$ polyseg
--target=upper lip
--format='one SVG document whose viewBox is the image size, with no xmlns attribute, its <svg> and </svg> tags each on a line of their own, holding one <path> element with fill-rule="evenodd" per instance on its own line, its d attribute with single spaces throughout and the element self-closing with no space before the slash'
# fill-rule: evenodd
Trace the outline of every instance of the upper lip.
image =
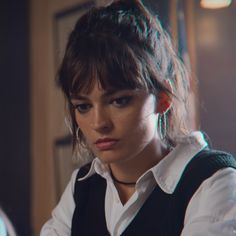
<svg viewBox="0 0 236 236">
<path fill-rule="evenodd" d="M 96 140 L 95 144 L 96 144 L 100 143 L 105 142 L 118 141 L 118 139 L 113 138 L 109 138 L 107 137 L 105 138 L 100 138 Z"/>
</svg>

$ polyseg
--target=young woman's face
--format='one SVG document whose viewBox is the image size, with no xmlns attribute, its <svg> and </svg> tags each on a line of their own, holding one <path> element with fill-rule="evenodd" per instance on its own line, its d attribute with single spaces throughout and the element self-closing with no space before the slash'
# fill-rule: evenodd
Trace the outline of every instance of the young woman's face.
<svg viewBox="0 0 236 236">
<path fill-rule="evenodd" d="M 156 103 L 155 96 L 144 91 L 138 90 L 114 90 L 108 91 L 104 90 L 97 84 L 95 84 L 90 93 L 80 93 L 76 98 L 71 100 L 72 103 L 75 108 L 75 118 L 80 130 L 83 134 L 88 145 L 96 156 L 100 158 L 103 162 L 108 163 L 123 162 L 132 158 L 144 155 L 146 149 L 150 149 L 151 147 L 156 145 L 156 140 L 158 139 L 157 126 L 157 120 L 158 116 L 156 112 Z"/>
</svg>

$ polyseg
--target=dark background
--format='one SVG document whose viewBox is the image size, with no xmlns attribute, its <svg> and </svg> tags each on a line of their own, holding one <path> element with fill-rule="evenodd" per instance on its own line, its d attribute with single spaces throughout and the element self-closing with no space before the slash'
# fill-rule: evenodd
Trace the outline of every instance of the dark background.
<svg viewBox="0 0 236 236">
<path fill-rule="evenodd" d="M 29 4 L 28 0 L 4 0 L 0 2 L 0 94 L 0 129 L 1 133 L 0 138 L 0 204 L 13 223 L 18 234 L 24 236 L 30 235 L 30 101 L 29 59 Z"/>
</svg>

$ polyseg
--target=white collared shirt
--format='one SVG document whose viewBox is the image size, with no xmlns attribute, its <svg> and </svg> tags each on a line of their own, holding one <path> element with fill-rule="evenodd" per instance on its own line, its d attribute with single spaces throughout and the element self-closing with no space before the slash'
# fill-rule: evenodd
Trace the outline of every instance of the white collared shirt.
<svg viewBox="0 0 236 236">
<path fill-rule="evenodd" d="M 138 180 L 135 187 L 135 192 L 125 205 L 122 205 L 117 191 L 110 176 L 108 168 L 97 158 L 93 161 L 90 169 L 87 175 L 79 180 L 75 180 L 78 170 L 73 173 L 71 180 L 62 196 L 60 201 L 52 213 L 52 218 L 43 226 L 40 236 L 53 236 L 55 235 L 66 236 L 71 235 L 71 222 L 75 206 L 73 196 L 75 181 L 82 181 L 95 173 L 100 175 L 107 180 L 107 186 L 105 198 L 105 215 L 108 230 L 112 236 L 118 236 L 126 229 L 155 187 L 157 185 L 165 192 L 169 194 L 173 193 L 179 181 L 186 166 L 193 157 L 200 151 L 208 145 L 200 132 L 194 132 L 188 138 L 183 138 L 177 146 L 164 158 L 155 166 L 144 173 Z M 228 167 L 218 171 L 212 176 L 203 182 L 190 200 L 185 214 L 184 227 L 181 236 L 236 236 L 236 170 Z"/>
</svg>

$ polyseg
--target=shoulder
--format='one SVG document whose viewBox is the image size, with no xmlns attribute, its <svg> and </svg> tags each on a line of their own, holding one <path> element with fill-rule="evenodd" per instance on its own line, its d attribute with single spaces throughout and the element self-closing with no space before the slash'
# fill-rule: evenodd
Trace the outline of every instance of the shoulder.
<svg viewBox="0 0 236 236">
<path fill-rule="evenodd" d="M 196 167 L 201 167 L 198 171 L 199 175 L 204 172 L 210 172 L 209 176 L 208 177 L 199 188 L 203 189 L 205 193 L 205 191 L 215 191 L 220 189 L 222 190 L 226 188 L 232 189 L 232 190 L 236 189 L 236 159 L 232 154 L 225 152 L 217 150 L 205 150 L 199 155 L 198 159 L 200 159 L 194 163 L 201 163 L 199 164 L 201 165 Z M 219 196 L 220 196 L 224 194 L 220 194 Z"/>
<path fill-rule="evenodd" d="M 192 235 L 188 232 L 197 232 L 201 229 L 206 234 L 198 234 L 201 235 L 231 235 L 230 233 L 233 229 L 233 227 L 236 228 L 236 200 L 235 196 L 236 192 L 236 170 L 233 168 L 227 167 L 217 171 L 210 177 L 203 181 L 199 188 L 197 190 L 192 197 L 187 207 L 185 215 L 184 223 L 185 227 L 186 235 Z M 229 234 L 224 234 L 224 232 L 229 232 Z M 210 232 L 214 232 L 214 234 L 210 234 Z"/>
<path fill-rule="evenodd" d="M 222 169 L 229 168 L 236 169 L 236 160 L 234 156 L 228 153 L 216 150 L 213 150 L 206 148 L 199 152 L 191 159 L 187 165 L 186 165 L 180 180 L 176 189 L 177 191 L 179 190 L 183 192 L 183 188 L 186 196 L 191 197 L 198 188 L 204 181 L 212 176 L 217 172 Z"/>
<path fill-rule="evenodd" d="M 43 226 L 40 233 L 40 236 L 53 235 L 62 235 L 69 236 L 71 232 L 71 221 L 75 207 L 75 204 L 73 196 L 74 194 L 74 186 L 76 182 L 76 178 L 78 173 L 80 169 L 75 169 L 77 170 L 74 170 L 71 176 L 70 180 L 65 189 L 57 205 L 52 212 L 52 216 L 51 217 Z"/>
<path fill-rule="evenodd" d="M 205 148 L 193 157 L 186 167 L 183 175 L 188 175 L 203 176 L 203 178 L 205 178 L 209 177 L 215 173 L 217 171 L 224 168 L 231 167 L 235 169 L 236 167 L 236 161 L 235 157 L 231 154 L 226 152 Z"/>
<path fill-rule="evenodd" d="M 235 162 L 235 157 L 231 154 L 227 152 L 218 150 L 210 149 L 211 148 L 206 148 L 202 150 L 192 159 L 192 162 L 205 162 L 207 161 L 216 163 L 215 162 L 225 163 L 225 162 L 229 164 L 234 164 Z"/>
<path fill-rule="evenodd" d="M 211 235 L 210 232 L 214 232 L 214 235 L 226 235 L 222 232 L 229 232 L 233 229 L 231 223 L 234 222 L 233 226 L 236 227 L 236 223 L 235 219 L 236 213 L 236 200 L 235 196 L 236 192 L 236 180 L 235 157 L 229 153 L 213 150 L 209 150 L 203 153 L 199 158 L 201 165 L 197 167 L 198 171 L 198 175 L 207 170 L 210 159 L 210 165 L 214 165 L 218 166 L 211 174 L 211 175 L 204 179 L 191 198 L 188 204 L 185 215 L 184 224 L 184 232 L 188 235 L 194 232 L 199 232 L 200 229 L 207 234 Z M 204 161 L 205 158 L 208 161 Z M 207 163 L 205 167 L 204 163 Z"/>
</svg>

